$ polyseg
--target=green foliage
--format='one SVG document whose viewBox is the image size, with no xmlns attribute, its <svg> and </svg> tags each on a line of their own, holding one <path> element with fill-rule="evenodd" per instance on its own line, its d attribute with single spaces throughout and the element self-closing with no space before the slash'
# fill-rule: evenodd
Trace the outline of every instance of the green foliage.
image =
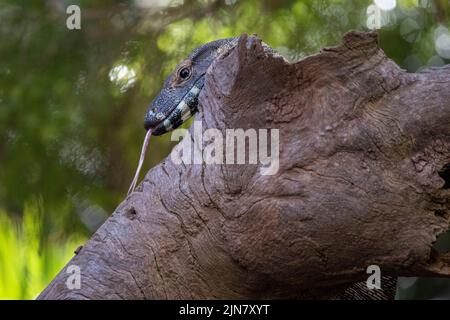
<svg viewBox="0 0 450 320">
<path fill-rule="evenodd" d="M 15 221 L 8 216 L 5 211 L 0 210 L 0 299 L 34 299 L 45 287 L 64 265 L 73 255 L 73 251 L 79 244 L 84 242 L 84 239 L 72 237 L 65 239 L 62 235 L 57 238 L 47 239 L 42 238 L 43 219 L 42 200 L 29 202 L 25 206 L 22 221 Z"/>
</svg>

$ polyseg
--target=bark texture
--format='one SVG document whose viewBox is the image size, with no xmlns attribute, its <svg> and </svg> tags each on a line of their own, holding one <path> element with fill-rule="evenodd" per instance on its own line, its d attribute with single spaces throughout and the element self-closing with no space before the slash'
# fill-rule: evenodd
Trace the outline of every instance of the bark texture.
<svg viewBox="0 0 450 320">
<path fill-rule="evenodd" d="M 407 73 L 390 60 L 378 46 L 376 33 L 351 32 L 345 36 L 342 44 L 296 62 L 291 63 L 265 49 L 257 37 L 243 35 L 234 49 L 220 57 L 209 69 L 205 86 L 200 97 L 202 108 L 196 119 L 206 128 L 276 128 L 280 130 L 280 167 L 277 175 L 265 176 L 260 174 L 260 165 L 175 165 L 170 157 L 148 172 L 138 191 L 130 195 L 69 263 L 81 267 L 81 290 L 68 290 L 66 267 L 40 295 L 39 299 L 61 299 L 272 298 L 328 297 L 347 285 L 367 278 L 366 267 L 379 264 L 383 275 L 450 277 L 450 255 L 432 250 L 436 237 L 449 227 L 450 215 L 450 67 L 432 68 L 416 74 Z"/>
</svg>

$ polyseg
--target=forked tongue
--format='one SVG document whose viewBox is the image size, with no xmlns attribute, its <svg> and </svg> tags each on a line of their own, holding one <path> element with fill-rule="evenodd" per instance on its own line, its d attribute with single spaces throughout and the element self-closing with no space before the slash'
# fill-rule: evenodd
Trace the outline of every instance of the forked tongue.
<svg viewBox="0 0 450 320">
<path fill-rule="evenodd" d="M 144 161 L 147 148 L 151 137 L 152 131 L 153 130 L 149 129 L 146 134 L 144 140 L 138 164 L 135 175 L 131 184 L 128 191 L 127 195 L 128 195 L 133 192 L 135 188 L 139 178 L 139 174 L 142 167 Z"/>
</svg>

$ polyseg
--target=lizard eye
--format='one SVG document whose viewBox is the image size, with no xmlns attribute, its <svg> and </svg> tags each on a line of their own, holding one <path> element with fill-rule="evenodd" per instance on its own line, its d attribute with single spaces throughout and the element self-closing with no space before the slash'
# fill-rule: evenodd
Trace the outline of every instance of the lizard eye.
<svg viewBox="0 0 450 320">
<path fill-rule="evenodd" d="M 181 69 L 180 69 L 178 74 L 179 76 L 182 80 L 186 80 L 190 76 L 191 72 L 189 68 L 185 67 Z"/>
</svg>

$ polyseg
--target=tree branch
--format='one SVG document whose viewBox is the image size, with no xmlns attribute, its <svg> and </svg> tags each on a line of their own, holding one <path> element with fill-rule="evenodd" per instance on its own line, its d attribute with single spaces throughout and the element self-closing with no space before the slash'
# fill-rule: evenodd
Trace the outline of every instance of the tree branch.
<svg viewBox="0 0 450 320">
<path fill-rule="evenodd" d="M 292 64 L 263 48 L 258 38 L 243 35 L 235 48 L 216 61 L 208 72 L 206 84 L 200 97 L 203 112 L 197 115 L 204 129 L 219 128 L 224 134 L 226 128 L 263 128 L 280 129 L 280 167 L 275 175 L 260 175 L 261 165 L 177 165 L 169 158 L 149 171 L 139 190 L 126 199 L 79 253 L 68 263 L 80 266 L 82 274 L 81 290 L 69 290 L 65 283 L 68 276 L 64 269 L 40 295 L 39 299 L 98 298 L 142 299 L 175 298 L 277 298 L 324 297 L 348 284 L 367 278 L 366 269 L 369 265 L 380 265 L 383 275 L 400 276 L 450 276 L 449 254 L 439 254 L 431 249 L 436 237 L 448 228 L 450 216 L 450 192 L 447 173 L 450 157 L 450 67 L 432 68 L 417 74 L 405 73 L 378 48 L 376 33 L 351 32 L 345 36 L 343 44 Z M 185 138 L 174 151 L 188 142 Z"/>
</svg>

